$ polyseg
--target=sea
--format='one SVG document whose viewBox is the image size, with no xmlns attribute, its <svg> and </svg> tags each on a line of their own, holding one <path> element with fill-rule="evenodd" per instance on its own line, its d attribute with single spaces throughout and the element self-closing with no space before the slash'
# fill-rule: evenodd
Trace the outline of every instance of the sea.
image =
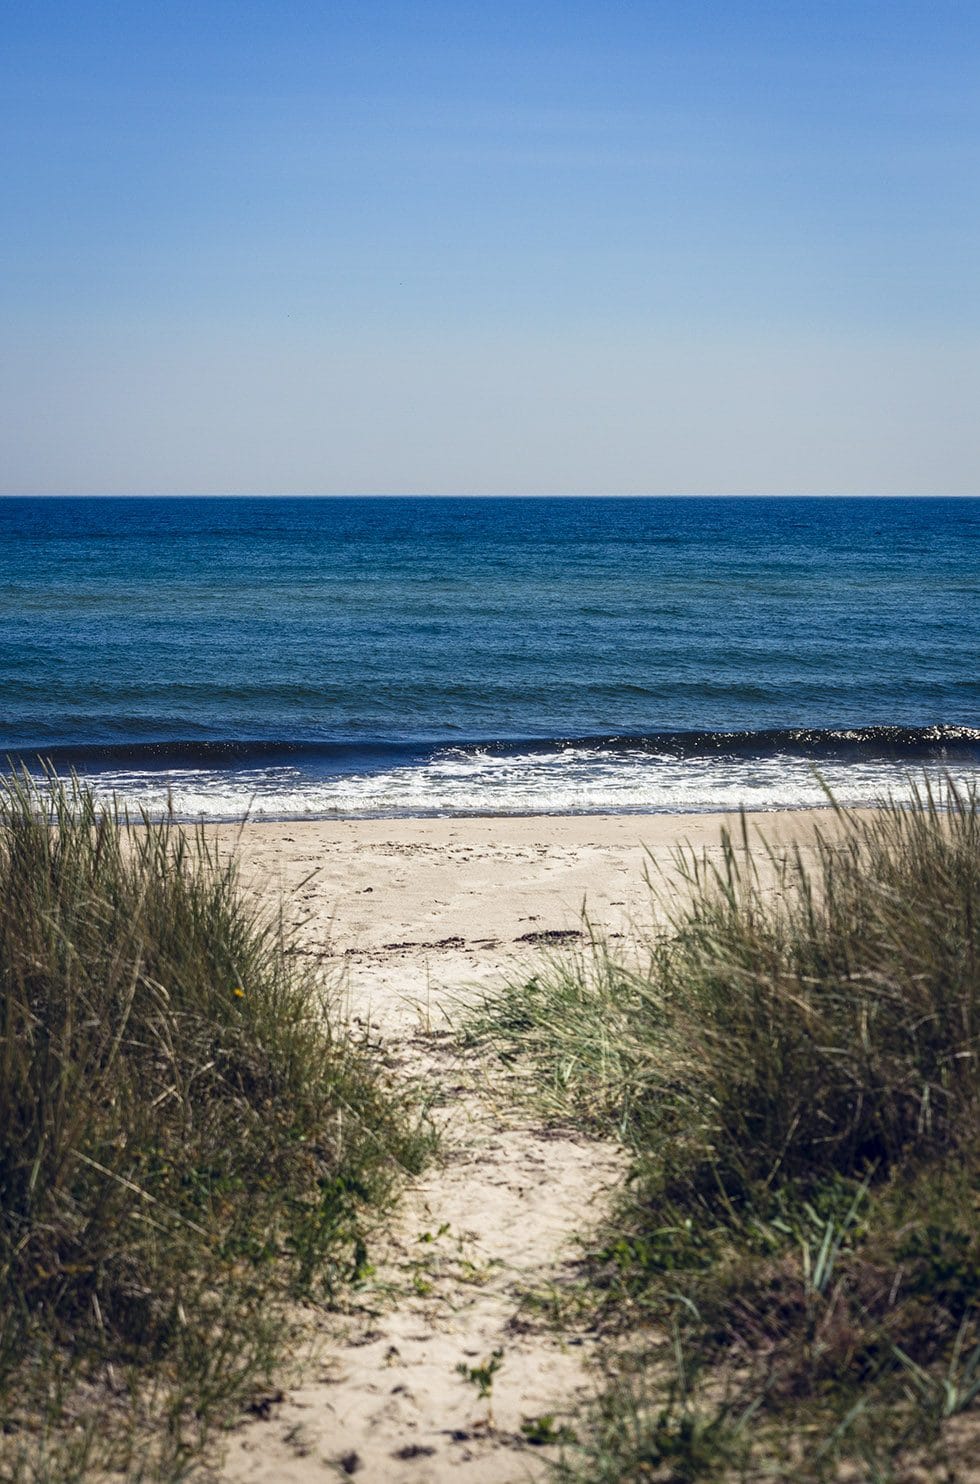
<svg viewBox="0 0 980 1484">
<path fill-rule="evenodd" d="M 14 765 L 78 776 L 128 810 L 206 819 L 692 811 L 795 808 L 825 802 L 828 790 L 845 806 L 899 797 L 945 776 L 968 788 L 980 777 L 980 498 L 28 498 L 0 498 L 0 753 Z"/>
</svg>

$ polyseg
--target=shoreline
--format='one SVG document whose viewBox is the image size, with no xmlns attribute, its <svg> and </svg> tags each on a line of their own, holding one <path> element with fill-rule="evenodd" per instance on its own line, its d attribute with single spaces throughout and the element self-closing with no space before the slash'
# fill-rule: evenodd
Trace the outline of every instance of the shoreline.
<svg viewBox="0 0 980 1484">
<path fill-rule="evenodd" d="M 784 814 L 833 813 L 836 807 L 852 812 L 873 810 L 883 806 L 878 804 L 845 805 L 800 803 L 747 808 L 740 806 L 722 807 L 710 805 L 700 809 L 695 807 L 602 809 L 510 810 L 494 812 L 489 810 L 369 812 L 320 814 L 311 812 L 279 814 L 252 814 L 219 816 L 171 814 L 149 815 L 155 823 L 170 819 L 177 826 L 231 827 L 256 825 L 271 826 L 290 824 L 330 825 L 337 824 L 477 821 L 498 822 L 511 820 L 622 819 L 660 818 L 669 820 L 708 818 L 728 819 L 741 816 L 770 817 Z"/>
<path fill-rule="evenodd" d="M 796 813 L 838 807 L 850 809 L 913 801 L 916 790 L 941 789 L 948 778 L 957 788 L 974 789 L 980 776 L 980 758 L 917 766 L 883 761 L 829 761 L 818 769 L 799 759 L 770 758 L 752 763 L 705 759 L 670 762 L 662 758 L 620 759 L 610 756 L 536 759 L 532 757 L 431 759 L 385 771 L 317 776 L 285 767 L 226 769 L 190 768 L 176 773 L 104 772 L 74 774 L 100 801 L 138 818 L 142 812 L 156 820 L 171 818 L 182 824 L 236 824 L 244 820 L 280 823 L 318 822 L 593 817 L 683 818 L 689 816 Z"/>
</svg>

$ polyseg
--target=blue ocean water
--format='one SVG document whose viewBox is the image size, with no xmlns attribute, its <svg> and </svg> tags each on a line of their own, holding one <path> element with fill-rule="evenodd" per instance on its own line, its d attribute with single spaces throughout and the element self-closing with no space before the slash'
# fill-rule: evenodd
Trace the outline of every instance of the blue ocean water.
<svg viewBox="0 0 980 1484">
<path fill-rule="evenodd" d="M 368 814 L 787 807 L 822 798 L 814 764 L 844 802 L 863 802 L 905 787 L 908 774 L 947 769 L 958 779 L 980 775 L 980 500 L 896 499 L 593 498 L 65 499 L 0 499 L 0 752 L 74 770 L 127 801 L 192 816 Z"/>
</svg>

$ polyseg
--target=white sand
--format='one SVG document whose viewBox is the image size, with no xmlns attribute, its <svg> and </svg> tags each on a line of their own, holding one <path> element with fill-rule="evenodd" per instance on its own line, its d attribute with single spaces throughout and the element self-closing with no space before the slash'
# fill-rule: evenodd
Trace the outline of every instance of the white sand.
<svg viewBox="0 0 980 1484">
<path fill-rule="evenodd" d="M 594 1388 L 589 1369 L 596 1338 L 569 1317 L 559 1335 L 524 1298 L 528 1292 L 567 1296 L 575 1280 L 576 1237 L 587 1236 L 603 1215 L 624 1160 L 617 1146 L 546 1130 L 508 1103 L 502 1073 L 461 1052 L 451 1032 L 465 1000 L 504 977 L 524 972 L 539 950 L 526 935 L 580 929 L 583 904 L 594 922 L 613 934 L 650 917 L 644 870 L 667 865 L 680 840 L 716 850 L 721 823 L 736 824 L 731 816 L 592 816 L 249 824 L 240 833 L 247 883 L 258 894 L 283 893 L 300 928 L 299 944 L 345 985 L 350 1014 L 396 1067 L 427 1079 L 444 1139 L 436 1162 L 406 1190 L 392 1235 L 380 1237 L 371 1255 L 378 1271 L 340 1314 L 318 1314 L 297 1344 L 297 1368 L 282 1380 L 286 1398 L 233 1432 L 221 1477 L 236 1484 L 346 1477 L 397 1484 L 441 1484 L 451 1478 L 489 1484 L 543 1477 L 547 1451 L 529 1446 L 521 1433 L 522 1420 L 548 1414 L 567 1420 Z M 806 843 L 825 810 L 757 816 L 750 824 L 775 841 Z M 490 1406 L 456 1368 L 480 1366 L 501 1350 Z M 238 834 L 221 826 L 223 844 Z"/>
</svg>

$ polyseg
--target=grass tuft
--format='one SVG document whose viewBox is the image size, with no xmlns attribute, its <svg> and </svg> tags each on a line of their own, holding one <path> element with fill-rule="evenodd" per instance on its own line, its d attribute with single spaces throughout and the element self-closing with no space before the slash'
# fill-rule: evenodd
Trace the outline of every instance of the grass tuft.
<svg viewBox="0 0 980 1484">
<path fill-rule="evenodd" d="M 364 1269 L 372 1209 L 389 1201 L 401 1171 L 419 1168 L 428 1140 L 404 1095 L 396 1096 L 365 1052 L 333 1030 L 326 993 L 290 953 L 279 915 L 259 913 L 240 892 L 235 861 L 221 860 L 202 832 L 122 819 L 79 786 L 12 776 L 0 783 L 0 1477 L 31 1479 L 81 1477 L 96 1464 L 147 1478 L 177 1478 L 218 1421 L 234 1413 L 268 1374 L 288 1331 L 287 1304 L 297 1298 L 327 1299 Z"/>
<path fill-rule="evenodd" d="M 955 1471 L 950 1423 L 976 1406 L 980 1393 L 980 823 L 977 794 L 948 785 L 938 795 L 926 787 L 908 808 L 892 805 L 862 815 L 838 809 L 807 851 L 781 852 L 749 838 L 745 820 L 714 854 L 680 853 L 672 892 L 660 898 L 660 932 L 624 963 L 596 935 L 585 954 L 550 960 L 528 985 L 512 985 L 481 1009 L 470 1030 L 529 1073 L 528 1085 L 547 1112 L 622 1138 L 634 1152 L 633 1175 L 596 1265 L 609 1321 L 641 1323 L 648 1338 L 628 1382 L 611 1385 L 601 1405 L 583 1478 L 722 1478 L 762 1468 L 824 1479 L 849 1466 L 885 1479 L 923 1459 Z"/>
</svg>

